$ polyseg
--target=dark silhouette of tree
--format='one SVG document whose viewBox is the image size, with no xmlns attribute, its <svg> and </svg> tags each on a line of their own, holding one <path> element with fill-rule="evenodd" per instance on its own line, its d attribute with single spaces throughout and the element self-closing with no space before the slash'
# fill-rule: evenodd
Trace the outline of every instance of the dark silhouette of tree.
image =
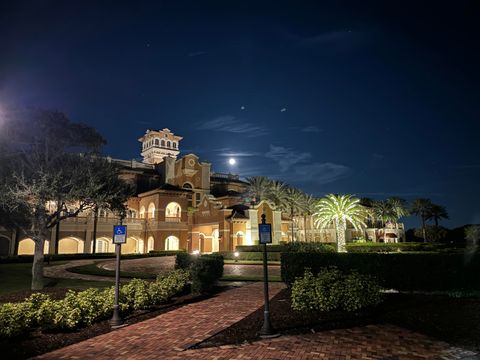
<svg viewBox="0 0 480 360">
<path fill-rule="evenodd" d="M 108 202 L 111 208 L 122 212 L 123 205 L 128 195 L 128 187 L 123 185 L 119 188 L 118 178 L 114 173 L 98 155 L 100 148 L 105 142 L 101 135 L 94 129 L 85 125 L 73 123 L 62 113 L 56 111 L 31 110 L 25 111 L 7 112 L 3 120 L 0 136 L 1 165 L 0 170 L 0 206 L 3 215 L 1 220 L 4 225 L 19 229 L 23 235 L 32 239 L 35 244 L 32 272 L 32 290 L 43 289 L 43 277 L 44 243 L 51 229 L 61 221 L 92 209 L 94 205 Z"/>
</svg>

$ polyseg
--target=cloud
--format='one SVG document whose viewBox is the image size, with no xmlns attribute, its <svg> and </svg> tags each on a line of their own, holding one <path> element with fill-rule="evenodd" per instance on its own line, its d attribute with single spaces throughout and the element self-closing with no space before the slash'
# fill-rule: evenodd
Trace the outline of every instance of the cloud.
<svg viewBox="0 0 480 360">
<path fill-rule="evenodd" d="M 372 40 L 376 33 L 375 33 L 374 29 L 359 30 L 345 29 L 336 29 L 334 30 L 325 32 L 307 37 L 299 37 L 298 42 L 299 45 L 306 48 L 322 48 L 322 50 L 328 48 L 339 51 L 348 51 L 367 44 Z"/>
<path fill-rule="evenodd" d="M 323 163 L 316 162 L 316 163 L 307 164 L 299 165 L 294 167 L 292 176 L 296 177 L 299 181 L 304 182 L 314 182 L 318 184 L 324 184 L 328 183 L 333 182 L 348 175 L 352 171 L 348 166 L 342 165 L 329 162 Z"/>
<path fill-rule="evenodd" d="M 305 127 L 300 129 L 300 131 L 305 132 L 313 133 L 317 133 L 322 132 L 322 131 L 323 130 L 316 126 L 307 126 Z"/>
<path fill-rule="evenodd" d="M 228 132 L 237 134 L 241 134 L 245 135 L 249 137 L 255 137 L 262 136 L 268 134 L 268 131 L 266 127 L 261 125 L 257 125 L 243 120 L 244 119 L 239 119 L 232 115 L 225 115 L 216 118 L 212 120 L 209 120 L 201 124 L 196 128 L 199 130 L 208 130 L 213 131 Z"/>
<path fill-rule="evenodd" d="M 280 167 L 280 171 L 284 172 L 288 170 L 293 166 L 297 164 L 305 161 L 311 158 L 311 154 L 306 152 L 298 152 L 286 147 L 270 145 L 270 151 L 265 154 L 266 157 L 271 159 L 277 162 Z"/>
<path fill-rule="evenodd" d="M 190 52 L 186 55 L 189 57 L 195 57 L 204 55 L 209 54 L 205 51 L 198 51 L 194 52 Z"/>
</svg>

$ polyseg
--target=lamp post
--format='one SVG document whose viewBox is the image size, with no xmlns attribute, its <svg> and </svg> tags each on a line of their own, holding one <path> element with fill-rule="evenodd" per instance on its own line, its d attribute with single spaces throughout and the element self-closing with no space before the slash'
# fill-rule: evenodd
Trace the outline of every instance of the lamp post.
<svg viewBox="0 0 480 360">
<path fill-rule="evenodd" d="M 268 277 L 267 249 L 267 243 L 272 243 L 271 234 L 271 224 L 266 224 L 265 218 L 266 218 L 265 214 L 261 214 L 262 221 L 259 227 L 259 236 L 260 244 L 263 244 L 263 259 L 264 281 L 264 322 L 260 331 L 259 332 L 260 337 L 265 338 L 269 338 L 278 337 L 279 335 L 274 329 L 270 322 L 269 300 Z"/>
<path fill-rule="evenodd" d="M 121 248 L 121 244 L 126 242 L 126 236 L 127 238 L 126 230 L 126 226 L 122 226 L 122 218 L 120 218 L 120 226 L 114 226 L 114 233 L 113 237 L 115 245 L 116 255 L 116 260 L 115 283 L 115 289 L 113 311 L 113 315 L 109 322 L 110 326 L 113 328 L 119 327 L 123 325 L 124 321 L 119 312 L 119 297 L 120 275 L 120 262 Z"/>
</svg>

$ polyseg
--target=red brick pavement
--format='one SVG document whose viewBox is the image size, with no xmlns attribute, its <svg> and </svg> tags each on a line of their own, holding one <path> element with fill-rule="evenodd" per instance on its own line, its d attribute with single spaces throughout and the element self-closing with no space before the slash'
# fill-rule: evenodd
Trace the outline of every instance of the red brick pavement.
<svg viewBox="0 0 480 360">
<path fill-rule="evenodd" d="M 230 290 L 201 302 L 187 305 L 154 318 L 42 355 L 40 359 L 180 359 L 362 359 L 457 359 L 474 354 L 410 331 L 390 325 L 373 325 L 349 329 L 335 330 L 320 333 L 281 337 L 238 346 L 227 346 L 187 350 L 192 345 L 204 340 L 240 320 L 262 305 L 263 299 L 262 284 L 260 283 Z M 272 297 L 282 288 L 281 284 L 270 284 Z"/>
</svg>

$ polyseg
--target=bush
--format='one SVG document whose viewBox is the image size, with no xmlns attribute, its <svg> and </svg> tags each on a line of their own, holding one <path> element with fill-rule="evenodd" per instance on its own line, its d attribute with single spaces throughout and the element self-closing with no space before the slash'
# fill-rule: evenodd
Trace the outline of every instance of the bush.
<svg viewBox="0 0 480 360">
<path fill-rule="evenodd" d="M 363 253 L 376 253 L 399 252 L 429 252 L 442 251 L 448 247 L 444 244 L 422 243 L 383 243 L 367 242 L 365 243 L 351 243 L 346 245 L 348 252 Z"/>
<path fill-rule="evenodd" d="M 223 256 L 219 255 L 203 255 L 196 258 L 193 262 L 190 267 L 192 283 L 192 292 L 203 294 L 210 293 L 218 280 L 223 276 L 223 269 L 224 263 Z"/>
<path fill-rule="evenodd" d="M 239 252 L 239 256 L 235 258 L 234 252 L 221 252 L 220 254 L 227 260 L 251 261 L 263 261 L 263 251 L 261 252 Z M 280 261 L 280 253 L 278 252 L 268 252 L 270 250 L 267 250 L 267 259 L 269 261 Z"/>
<path fill-rule="evenodd" d="M 310 270 L 306 270 L 304 276 L 296 279 L 292 287 L 291 297 L 292 301 L 292 308 L 297 311 L 329 311 L 341 309 L 347 311 L 355 311 L 370 306 L 376 305 L 382 301 L 381 289 L 375 279 L 367 275 L 362 275 L 355 272 L 348 274 L 343 273 L 335 268 L 323 269 L 315 277 Z"/>
<path fill-rule="evenodd" d="M 114 286 L 105 290 L 89 289 L 79 292 L 69 290 L 63 300 L 53 300 L 47 295 L 39 293 L 33 294 L 23 302 L 14 304 L 10 303 L 0 305 L 0 338 L 6 338 L 21 335 L 36 327 L 51 331 L 73 330 L 79 327 L 89 325 L 100 319 L 106 318 L 112 314 L 114 299 Z M 125 313 L 133 310 L 146 308 L 166 301 L 185 287 L 188 281 L 189 275 L 187 271 L 177 270 L 163 276 L 159 276 L 156 280 L 150 283 L 139 279 L 134 279 L 127 284 L 121 286 L 119 304 L 121 311 Z"/>
<path fill-rule="evenodd" d="M 29 331 L 31 327 L 32 319 L 30 308 L 29 304 L 25 303 L 5 303 L 0 305 L 0 337 L 4 338 L 8 338 L 21 335 Z"/>
<path fill-rule="evenodd" d="M 147 281 L 139 279 L 134 279 L 124 285 L 120 287 L 120 301 L 124 306 L 122 307 L 122 311 L 136 310 L 148 308 L 152 304 L 151 297 L 149 290 L 149 284 Z"/>
<path fill-rule="evenodd" d="M 183 290 L 188 282 L 190 276 L 188 272 L 183 270 L 176 270 L 165 275 L 159 275 L 155 281 L 151 282 L 148 290 L 152 305 L 156 305 L 167 301 L 173 296 Z"/>
<path fill-rule="evenodd" d="M 176 255 L 175 268 L 176 269 L 181 269 L 185 270 L 189 268 L 194 258 L 193 255 L 190 254 L 186 252 L 181 252 Z"/>
<path fill-rule="evenodd" d="M 331 244 L 318 243 L 312 242 L 291 242 L 286 245 L 286 252 L 317 252 L 321 253 L 326 252 L 336 252 L 336 246 Z"/>
<path fill-rule="evenodd" d="M 308 267 L 315 276 L 322 268 L 335 266 L 342 271 L 351 271 L 355 270 L 362 274 L 376 276 L 383 287 L 401 290 L 422 290 L 426 291 L 463 289 L 470 290 L 480 289 L 480 281 L 478 277 L 480 270 L 480 254 L 476 253 L 467 258 L 464 254 L 434 253 L 393 253 L 389 254 L 373 253 L 281 253 L 281 268 L 282 280 L 291 286 L 297 277 L 302 276 Z"/>
</svg>

